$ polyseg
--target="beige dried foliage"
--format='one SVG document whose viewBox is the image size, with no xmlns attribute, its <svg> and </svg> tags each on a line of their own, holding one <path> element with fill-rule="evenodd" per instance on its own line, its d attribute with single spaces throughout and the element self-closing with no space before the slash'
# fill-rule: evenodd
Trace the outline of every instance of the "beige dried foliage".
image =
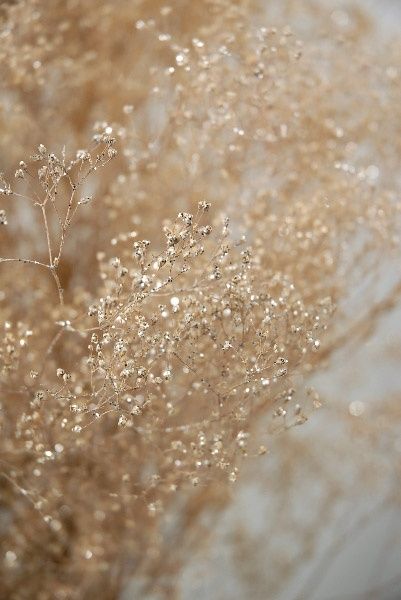
<svg viewBox="0 0 401 600">
<path fill-rule="evenodd" d="M 314 13 L 310 40 L 302 43 L 277 16 L 278 27 L 254 25 L 256 7 L 246 1 L 173 2 L 169 7 L 155 0 L 110 2 L 22 0 L 2 7 L 0 41 L 1 78 L 0 113 L 2 165 L 1 198 L 1 317 L 4 329 L 0 347 L 1 431 L 1 595 L 11 599 L 48 599 L 118 598 L 131 578 L 144 583 L 140 598 L 153 588 L 173 599 L 176 574 L 205 534 L 201 516 L 224 508 L 245 458 L 263 453 L 271 432 L 302 424 L 320 403 L 317 391 L 303 392 L 302 379 L 326 366 L 332 353 L 351 340 L 360 343 L 380 316 L 397 302 L 401 287 L 398 281 L 379 302 L 368 295 L 370 281 L 379 276 L 384 260 L 398 257 L 399 183 L 395 167 L 400 151 L 401 91 L 396 55 L 373 56 L 363 39 L 368 24 L 358 12 L 350 32 L 319 39 L 328 24 L 325 13 Z M 362 308 L 352 296 L 366 285 Z"/>
</svg>

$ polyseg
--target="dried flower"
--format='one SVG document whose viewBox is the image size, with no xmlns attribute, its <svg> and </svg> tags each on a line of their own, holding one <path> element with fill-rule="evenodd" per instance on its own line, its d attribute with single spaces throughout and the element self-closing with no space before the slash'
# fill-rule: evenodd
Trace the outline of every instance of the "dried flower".
<svg viewBox="0 0 401 600">
<path fill-rule="evenodd" d="M 306 50 L 285 25 L 270 29 L 256 23 L 250 1 L 185 3 L 182 10 L 153 1 L 112 3 L 25 1 L 1 7 L 3 33 L 0 44 L 3 69 L 2 156 L 7 177 L 17 176 L 12 186 L 1 175 L 0 190 L 14 229 L 0 236 L 1 260 L 0 320 L 4 325 L 0 342 L 2 497 L 6 518 L 2 533 L 1 591 L 4 597 L 119 598 L 131 578 L 166 597 L 174 596 L 177 570 L 187 559 L 206 512 L 221 509 L 234 493 L 241 467 L 268 450 L 267 436 L 303 423 L 324 402 L 317 391 L 300 383 L 330 365 L 329 356 L 352 340 L 363 340 L 381 314 L 399 300 L 401 284 L 378 305 L 365 295 L 358 305 L 349 292 L 379 276 L 386 256 L 397 254 L 400 217 L 398 167 L 399 145 L 399 59 L 395 51 L 365 49 L 363 28 L 326 36 L 324 45 L 314 39 L 330 25 L 340 27 L 343 17 L 315 9 Z M 363 423 L 364 405 L 350 402 L 346 413 L 355 428 Z M 44 139 L 30 159 L 18 161 L 31 152 L 25 139 Z M 82 132 L 91 128 L 93 115 L 98 115 L 89 144 L 83 149 Z M 296 2 L 272 3 L 291 16 Z M 7 224 L 6 211 L 1 209 L 0 224 Z"/>
</svg>

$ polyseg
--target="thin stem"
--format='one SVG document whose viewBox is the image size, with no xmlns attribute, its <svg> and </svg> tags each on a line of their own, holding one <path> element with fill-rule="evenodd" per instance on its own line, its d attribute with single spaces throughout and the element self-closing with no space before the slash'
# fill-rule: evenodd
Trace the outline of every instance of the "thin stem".
<svg viewBox="0 0 401 600">
<path fill-rule="evenodd" d="M 29 259 L 15 258 L 0 258 L 0 263 L 13 262 L 17 262 L 25 264 L 30 264 L 40 266 L 44 268 L 49 269 L 51 268 L 50 265 L 34 260 Z"/>
<path fill-rule="evenodd" d="M 49 261 L 50 267 L 53 267 L 52 249 L 51 248 L 50 233 L 47 218 L 45 206 L 42 204 L 40 204 L 44 223 L 44 226 L 46 234 L 47 243 L 49 256 Z"/>
<path fill-rule="evenodd" d="M 50 232 L 47 219 L 46 209 L 43 203 L 39 206 L 41 207 L 46 235 L 49 257 L 49 267 L 51 271 L 56 284 L 59 296 L 60 305 L 64 305 L 64 298 L 63 289 L 58 275 L 56 270 L 59 262 L 59 257 L 57 257 L 57 261 L 53 261 L 52 249 L 51 247 Z"/>
<path fill-rule="evenodd" d="M 65 241 L 66 233 L 71 221 L 71 213 L 76 187 L 72 182 L 70 178 L 69 179 L 72 190 L 69 200 L 66 214 L 64 219 L 64 223 L 62 223 L 61 230 L 61 234 L 58 252 L 57 257 L 57 262 L 60 261 Z"/>
<path fill-rule="evenodd" d="M 64 292 L 58 275 L 55 266 L 52 266 L 51 269 L 52 274 L 54 279 L 56 283 L 57 289 L 59 296 L 60 305 L 64 305 Z"/>
</svg>

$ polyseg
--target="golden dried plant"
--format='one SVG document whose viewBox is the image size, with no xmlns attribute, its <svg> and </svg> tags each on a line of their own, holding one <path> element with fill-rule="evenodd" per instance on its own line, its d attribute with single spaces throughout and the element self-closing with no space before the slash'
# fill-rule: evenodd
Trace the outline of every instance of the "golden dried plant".
<svg viewBox="0 0 401 600">
<path fill-rule="evenodd" d="M 321 400 L 313 388 L 305 390 L 301 380 L 326 366 L 332 353 L 350 341 L 364 340 L 379 316 L 397 302 L 401 289 L 399 280 L 379 302 L 368 295 L 385 262 L 399 259 L 399 183 L 395 169 L 400 150 L 401 92 L 396 52 L 373 57 L 365 42 L 367 23 L 356 11 L 354 29 L 322 39 L 317 33 L 328 27 L 325 12 L 314 14 L 314 35 L 304 43 L 278 18 L 278 27 L 254 25 L 256 7 L 248 1 L 206 0 L 201 3 L 178 1 L 169 6 L 156 0 L 111 2 L 22 0 L 2 7 L 0 42 L 2 73 L 0 108 L 2 165 L 1 192 L 1 317 L 5 327 L 0 347 L 2 527 L 0 594 L 7 599 L 49 599 L 118 598 L 132 577 L 141 586 L 138 598 L 155 589 L 172 599 L 177 572 L 204 535 L 203 516 L 224 508 L 245 457 L 264 453 L 269 433 L 302 424 Z"/>
</svg>

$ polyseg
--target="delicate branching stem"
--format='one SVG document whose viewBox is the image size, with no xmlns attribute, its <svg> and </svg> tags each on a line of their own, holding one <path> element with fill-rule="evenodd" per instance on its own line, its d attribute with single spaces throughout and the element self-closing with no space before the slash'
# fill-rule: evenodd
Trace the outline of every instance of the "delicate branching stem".
<svg viewBox="0 0 401 600">
<path fill-rule="evenodd" d="M 64 304 L 64 295 L 60 280 L 57 272 L 57 268 L 59 263 L 59 257 L 57 257 L 57 260 L 53 260 L 53 256 L 51 244 L 50 231 L 47 217 L 45 203 L 40 204 L 46 236 L 49 258 L 49 267 L 56 284 L 59 297 L 60 306 Z"/>
</svg>

